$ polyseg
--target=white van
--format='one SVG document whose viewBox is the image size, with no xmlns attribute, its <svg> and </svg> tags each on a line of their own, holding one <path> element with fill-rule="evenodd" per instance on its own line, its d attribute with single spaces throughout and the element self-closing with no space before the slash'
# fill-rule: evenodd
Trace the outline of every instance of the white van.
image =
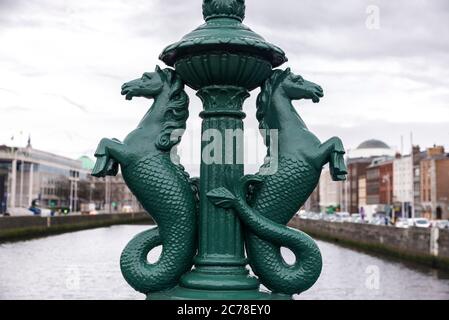
<svg viewBox="0 0 449 320">
<path fill-rule="evenodd" d="M 21 216 L 33 216 L 33 212 L 26 208 L 21 208 L 17 207 L 15 208 L 9 208 L 6 210 L 7 212 L 6 216 L 16 217 Z"/>
<path fill-rule="evenodd" d="M 409 225 L 411 227 L 423 228 L 427 228 L 431 227 L 431 224 L 429 220 L 425 218 L 417 218 L 413 219 L 408 219 Z"/>
</svg>

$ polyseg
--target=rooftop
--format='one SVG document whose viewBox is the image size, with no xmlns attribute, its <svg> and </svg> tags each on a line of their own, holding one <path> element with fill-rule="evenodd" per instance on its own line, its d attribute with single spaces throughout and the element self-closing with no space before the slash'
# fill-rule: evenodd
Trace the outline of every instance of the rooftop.
<svg viewBox="0 0 449 320">
<path fill-rule="evenodd" d="M 373 139 L 365 141 L 358 146 L 357 149 L 391 149 L 387 144 L 379 140 Z"/>
<path fill-rule="evenodd" d="M 361 143 L 356 149 L 349 150 L 348 155 L 348 159 L 353 159 L 370 158 L 384 156 L 390 156 L 395 157 L 396 151 L 391 148 L 385 143 L 382 141 L 374 139 L 370 139 Z M 358 160 L 360 162 L 364 160 Z"/>
<path fill-rule="evenodd" d="M 12 147 L 4 145 L 0 145 L 0 158 L 5 160 L 22 159 L 26 161 L 30 161 L 34 163 L 49 164 L 57 166 L 61 166 L 69 168 L 78 169 L 82 169 L 82 163 L 81 161 L 58 155 L 48 152 L 36 149 L 29 147 L 21 148 L 23 147 Z"/>
</svg>

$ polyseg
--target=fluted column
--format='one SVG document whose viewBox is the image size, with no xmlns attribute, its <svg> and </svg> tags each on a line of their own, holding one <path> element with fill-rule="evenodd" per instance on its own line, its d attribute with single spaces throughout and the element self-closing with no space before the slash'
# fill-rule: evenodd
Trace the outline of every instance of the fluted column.
<svg viewBox="0 0 449 320">
<path fill-rule="evenodd" d="M 198 96 L 202 99 L 205 111 L 200 114 L 203 119 L 202 132 L 202 154 L 200 200 L 200 208 L 201 212 L 199 222 L 200 233 L 199 252 L 197 263 L 202 264 L 214 264 L 214 260 L 219 264 L 244 265 L 245 263 L 242 233 L 239 221 L 232 210 L 226 210 L 212 205 L 206 196 L 207 192 L 219 187 L 234 184 L 243 174 L 244 168 L 241 160 L 243 156 L 242 144 L 243 120 L 245 114 L 241 111 L 244 100 L 249 96 L 246 90 L 238 87 L 206 87 L 198 92 Z"/>
<path fill-rule="evenodd" d="M 203 100 L 204 110 L 200 115 L 203 119 L 202 132 L 202 150 L 200 188 L 199 245 L 198 254 L 195 260 L 195 271 L 183 277 L 182 284 L 188 287 L 200 289 L 221 290 L 257 289 L 259 284 L 257 280 L 248 276 L 248 272 L 246 268 L 247 261 L 245 257 L 242 228 L 238 218 L 232 209 L 224 209 L 213 205 L 206 196 L 208 192 L 219 187 L 231 188 L 244 174 L 243 156 L 243 120 L 246 116 L 242 111 L 243 102 L 249 95 L 248 91 L 244 88 L 232 86 L 209 86 L 198 91 L 198 96 Z"/>
</svg>

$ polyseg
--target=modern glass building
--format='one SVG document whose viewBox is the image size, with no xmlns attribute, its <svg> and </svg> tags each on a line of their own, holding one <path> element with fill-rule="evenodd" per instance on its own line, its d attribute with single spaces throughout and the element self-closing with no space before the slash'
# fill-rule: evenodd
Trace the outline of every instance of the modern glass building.
<svg viewBox="0 0 449 320">
<path fill-rule="evenodd" d="M 26 208 L 30 207 L 33 200 L 39 200 L 42 207 L 51 208 L 66 208 L 70 210 L 78 210 L 79 206 L 78 191 L 80 182 L 86 181 L 89 174 L 88 170 L 83 169 L 81 162 L 46 152 L 40 151 L 30 147 L 23 148 L 19 148 L 4 146 L 0 146 L 0 199 L 2 212 L 6 212 L 8 208 Z"/>
<path fill-rule="evenodd" d="M 34 200 L 39 200 L 40 206 L 57 211 L 67 210 L 72 211 L 80 211 L 83 204 L 94 204 L 98 210 L 115 211 L 137 209 L 137 202 L 124 183 L 120 176 L 112 178 L 102 179 L 93 178 L 90 174 L 93 165 L 93 161 L 87 157 L 82 157 L 78 161 L 50 153 L 34 149 L 30 146 L 23 148 L 0 146 L 0 213 L 4 213 L 13 208 L 29 208 Z"/>
</svg>

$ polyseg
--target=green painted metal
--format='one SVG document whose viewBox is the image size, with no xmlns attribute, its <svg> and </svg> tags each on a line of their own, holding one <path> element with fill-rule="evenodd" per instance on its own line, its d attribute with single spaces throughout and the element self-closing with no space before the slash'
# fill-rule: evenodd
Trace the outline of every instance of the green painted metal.
<svg viewBox="0 0 449 320">
<path fill-rule="evenodd" d="M 319 249 L 313 240 L 304 233 L 287 228 L 286 224 L 301 207 L 317 185 L 323 166 L 329 161 L 333 180 L 344 180 L 346 176 L 343 145 L 339 138 L 334 138 L 322 144 L 308 129 L 292 105 L 291 100 L 309 99 L 316 103 L 324 96 L 321 87 L 294 74 L 289 70 L 272 70 L 287 61 L 283 51 L 265 40 L 242 23 L 245 15 L 245 0 L 203 0 L 203 13 L 206 23 L 163 51 L 159 58 L 174 69 L 157 70 L 122 86 L 122 93 L 129 101 L 134 97 L 154 98 L 154 103 L 136 130 L 130 133 L 123 143 L 103 138 L 96 153 L 97 161 L 92 174 L 96 176 L 116 175 L 120 164 L 125 181 L 144 207 L 153 217 L 159 227 L 139 234 L 124 249 L 121 259 L 121 267 L 124 277 L 133 288 L 147 295 L 147 299 L 290 299 L 292 294 L 303 292 L 312 286 L 319 277 L 322 263 Z M 203 137 L 200 179 L 190 179 L 182 166 L 173 161 L 177 156 L 174 147 L 181 141 L 181 134 L 173 135 L 185 128 L 188 112 L 188 98 L 184 90 L 184 83 L 196 90 L 203 103 Z M 256 176 L 244 176 L 243 153 L 243 118 L 242 106 L 250 91 L 258 87 L 262 88 L 257 104 L 257 116 L 268 147 L 267 162 Z M 228 132 L 234 133 L 231 152 L 223 145 L 218 153 L 231 161 L 211 161 L 206 155 L 217 157 L 217 149 L 211 153 L 209 142 L 227 136 Z M 297 257 L 295 265 L 287 265 L 280 252 L 280 247 L 289 247 Z M 158 263 L 148 264 L 147 253 L 160 244 L 164 248 Z M 262 282 L 271 292 L 259 290 Z M 248 269 L 249 263 L 256 276 L 251 276 Z"/>
<path fill-rule="evenodd" d="M 277 150 L 272 150 L 270 139 L 266 139 L 268 149 L 267 162 L 262 168 L 260 174 L 242 178 L 239 184 L 234 184 L 230 190 L 222 187 L 208 192 L 209 198 L 220 207 L 234 208 L 245 225 L 247 232 L 246 238 L 247 250 L 252 268 L 263 284 L 274 292 L 293 294 L 302 292 L 310 288 L 320 276 L 322 263 L 320 252 L 314 241 L 306 234 L 290 229 L 285 226 L 304 204 L 318 184 L 323 166 L 329 162 L 333 179 L 337 181 L 344 180 L 347 172 L 343 156 L 345 152 L 342 142 L 337 138 L 333 138 L 323 144 L 309 131 L 291 103 L 292 99 L 310 99 L 317 103 L 323 95 L 323 90 L 317 85 L 307 81 L 288 70 L 276 70 L 264 84 L 258 98 L 257 115 L 262 130 L 276 130 L 278 137 Z M 280 252 L 280 247 L 286 247 L 292 250 L 296 257 L 296 263 L 291 265 L 286 264 Z M 270 166 L 275 167 L 274 173 L 266 174 Z M 252 189 L 248 198 L 248 191 Z"/>
<path fill-rule="evenodd" d="M 170 154 L 171 149 L 181 140 L 170 140 L 173 130 L 185 128 L 185 124 L 188 117 L 188 97 L 184 90 L 184 84 L 174 70 L 157 68 L 154 73 L 145 73 L 142 78 L 125 84 L 121 92 L 130 100 L 134 97 L 154 98 L 155 101 L 137 128 L 129 134 L 123 142 L 117 140 L 102 139 L 95 154 L 97 161 L 92 173 L 96 178 L 117 174 L 119 163 L 125 181 L 147 212 L 151 212 L 152 216 L 159 226 L 155 229 L 146 231 L 136 236 L 124 250 L 121 259 L 121 269 L 126 280 L 135 290 L 147 294 L 168 289 L 176 285 L 181 275 L 190 270 L 196 249 L 196 210 L 197 206 L 194 191 L 187 174 L 181 166 L 174 163 Z M 158 262 L 154 265 L 147 263 L 147 255 L 151 249 L 163 245 L 163 252 Z"/>
</svg>

